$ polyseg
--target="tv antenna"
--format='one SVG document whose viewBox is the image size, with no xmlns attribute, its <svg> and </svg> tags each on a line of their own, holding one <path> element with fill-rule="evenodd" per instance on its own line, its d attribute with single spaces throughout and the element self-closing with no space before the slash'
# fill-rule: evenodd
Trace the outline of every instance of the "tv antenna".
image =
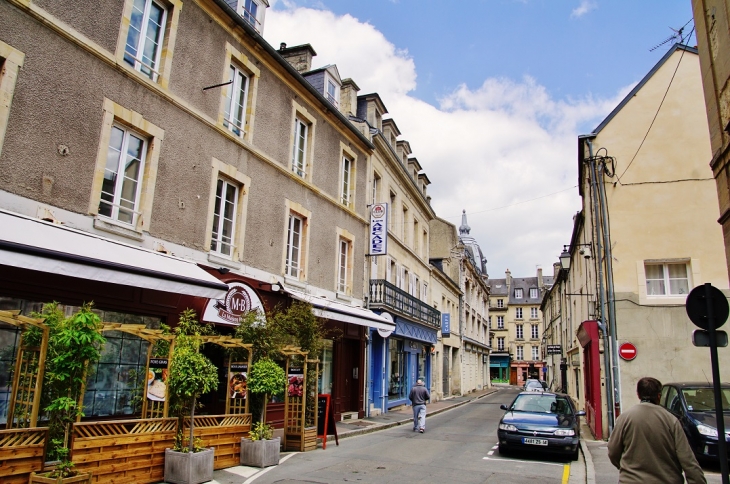
<svg viewBox="0 0 730 484">
<path fill-rule="evenodd" d="M 686 25 L 677 29 L 669 27 L 673 32 L 671 36 L 661 42 L 648 50 L 653 51 L 657 49 L 662 46 L 671 42 L 675 43 L 679 43 L 683 41 L 683 32 Z"/>
</svg>

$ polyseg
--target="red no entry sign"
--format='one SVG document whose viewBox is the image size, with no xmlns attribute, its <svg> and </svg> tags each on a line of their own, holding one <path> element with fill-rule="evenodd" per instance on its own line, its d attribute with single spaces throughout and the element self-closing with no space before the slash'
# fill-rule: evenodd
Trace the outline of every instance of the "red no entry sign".
<svg viewBox="0 0 730 484">
<path fill-rule="evenodd" d="M 627 342 L 620 345 L 619 350 L 619 356 L 623 359 L 629 361 L 633 360 L 637 355 L 637 348 L 631 343 Z"/>
</svg>

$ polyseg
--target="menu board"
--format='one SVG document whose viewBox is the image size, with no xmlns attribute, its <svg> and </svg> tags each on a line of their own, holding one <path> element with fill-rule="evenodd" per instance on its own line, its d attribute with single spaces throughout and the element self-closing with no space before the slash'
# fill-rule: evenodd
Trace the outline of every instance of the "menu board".
<svg viewBox="0 0 730 484">
<path fill-rule="evenodd" d="M 229 398 L 238 399 L 245 399 L 247 396 L 247 381 L 248 363 L 236 362 L 230 364 L 228 379 L 228 392 Z"/>
<path fill-rule="evenodd" d="M 327 439 L 327 435 L 334 435 L 335 437 L 336 445 L 339 445 L 338 437 L 334 417 L 334 413 L 332 408 L 331 397 L 329 394 L 318 394 L 318 406 L 317 411 L 318 415 L 317 424 L 317 437 L 322 439 L 323 449 L 326 449 Z"/>
<path fill-rule="evenodd" d="M 288 393 L 289 397 L 302 397 L 304 389 L 304 379 L 303 368 L 299 367 L 290 367 L 288 377 Z"/>
<path fill-rule="evenodd" d="M 166 383 L 168 371 L 168 358 L 151 358 L 148 365 L 147 386 L 146 392 L 148 400 L 155 401 L 159 401 L 164 402 L 166 397 Z"/>
</svg>

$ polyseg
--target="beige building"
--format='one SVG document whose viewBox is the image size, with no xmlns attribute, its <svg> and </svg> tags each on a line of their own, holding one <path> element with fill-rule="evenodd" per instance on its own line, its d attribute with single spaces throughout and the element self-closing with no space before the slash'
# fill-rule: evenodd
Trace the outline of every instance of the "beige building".
<svg viewBox="0 0 730 484">
<path fill-rule="evenodd" d="M 489 287 L 490 324 L 493 351 L 490 357 L 490 379 L 521 386 L 528 379 L 547 380 L 544 368 L 545 346 L 543 336 L 543 326 L 540 305 L 546 291 L 552 286 L 553 276 L 543 276 L 542 269 L 538 268 L 535 277 L 518 278 L 512 277 L 511 271 L 505 270 L 505 279 L 487 279 Z"/>
<path fill-rule="evenodd" d="M 716 222 L 719 216 L 716 192 L 706 164 L 710 154 L 697 50 L 676 44 L 592 133 L 578 138 L 579 191 L 584 205 L 575 218 L 572 238 L 565 251 L 563 269 L 544 303 L 547 343 L 560 345 L 562 368 L 557 367 L 557 356 L 549 360 L 550 372 L 586 410 L 588 423 L 597 438 L 607 437 L 613 426 L 614 414 L 638 402 L 635 393 L 636 380 L 647 375 L 665 381 L 706 380 L 711 373 L 709 349 L 692 346 L 692 331 L 696 328 L 686 316 L 685 301 L 690 289 L 707 282 L 728 293 L 728 280 L 722 234 Z M 620 345 L 636 347 L 636 354 L 619 357 Z M 722 368 L 730 363 L 726 352 L 720 352 Z"/>
<path fill-rule="evenodd" d="M 51 2 L 12 0 L 0 2 L 0 225 L 14 229 L 0 231 L 0 301 L 3 308 L 31 310 L 52 299 L 71 306 L 93 300 L 99 310 L 114 321 L 176 324 L 178 314 L 189 306 L 228 333 L 243 309 L 260 306 L 270 311 L 295 299 L 309 300 L 328 327 L 342 335 L 325 350 L 321 392 L 332 394 L 335 416 L 365 414 L 365 348 L 369 327 L 392 330 L 395 325 L 363 307 L 368 293 L 365 248 L 368 235 L 370 157 L 376 146 L 350 120 L 351 104 L 334 65 L 312 70 L 313 49 L 275 49 L 261 38 L 266 1 L 202 0 L 196 2 L 143 0 Z M 123 413 L 123 394 L 110 389 L 103 406 L 90 396 L 89 416 Z M 428 276 L 427 248 L 408 231 L 405 246 L 421 264 L 411 271 Z M 205 402 L 210 412 L 219 412 L 224 393 Z M 423 200 L 406 203 L 411 214 L 428 211 Z M 215 364 L 224 366 L 223 355 L 212 352 Z M 419 219 L 421 227 L 428 228 L 428 219 Z"/>
<path fill-rule="evenodd" d="M 723 226 L 726 259 L 730 265 L 730 182 L 730 128 L 730 64 L 726 61 L 730 55 L 730 0 L 692 0 L 695 27 L 700 59 L 701 72 L 710 136 L 710 157 L 708 158 L 716 183 L 720 209 L 720 216 L 718 222 Z"/>
</svg>

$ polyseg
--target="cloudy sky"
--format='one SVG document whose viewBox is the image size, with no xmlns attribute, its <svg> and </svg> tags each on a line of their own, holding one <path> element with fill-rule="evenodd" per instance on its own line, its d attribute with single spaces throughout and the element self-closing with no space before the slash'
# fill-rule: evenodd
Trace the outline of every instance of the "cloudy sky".
<svg viewBox="0 0 730 484">
<path fill-rule="evenodd" d="M 548 275 L 571 234 L 573 215 L 581 208 L 577 188 L 577 135 L 591 132 L 671 46 L 671 41 L 651 50 L 673 35 L 673 30 L 684 26 L 685 36 L 693 26 L 690 0 L 468 0 L 455 2 L 427 0 L 273 0 L 267 12 L 264 36 L 272 46 L 311 44 L 317 53 L 312 67 L 336 64 L 342 78 L 352 78 L 361 88 L 360 94 L 378 92 L 432 183 L 428 190 L 437 215 L 459 226 L 463 209 L 474 236 L 488 259 L 488 272 L 492 278 L 502 278 L 507 268 L 517 277 L 533 276 L 539 265 Z"/>
</svg>

